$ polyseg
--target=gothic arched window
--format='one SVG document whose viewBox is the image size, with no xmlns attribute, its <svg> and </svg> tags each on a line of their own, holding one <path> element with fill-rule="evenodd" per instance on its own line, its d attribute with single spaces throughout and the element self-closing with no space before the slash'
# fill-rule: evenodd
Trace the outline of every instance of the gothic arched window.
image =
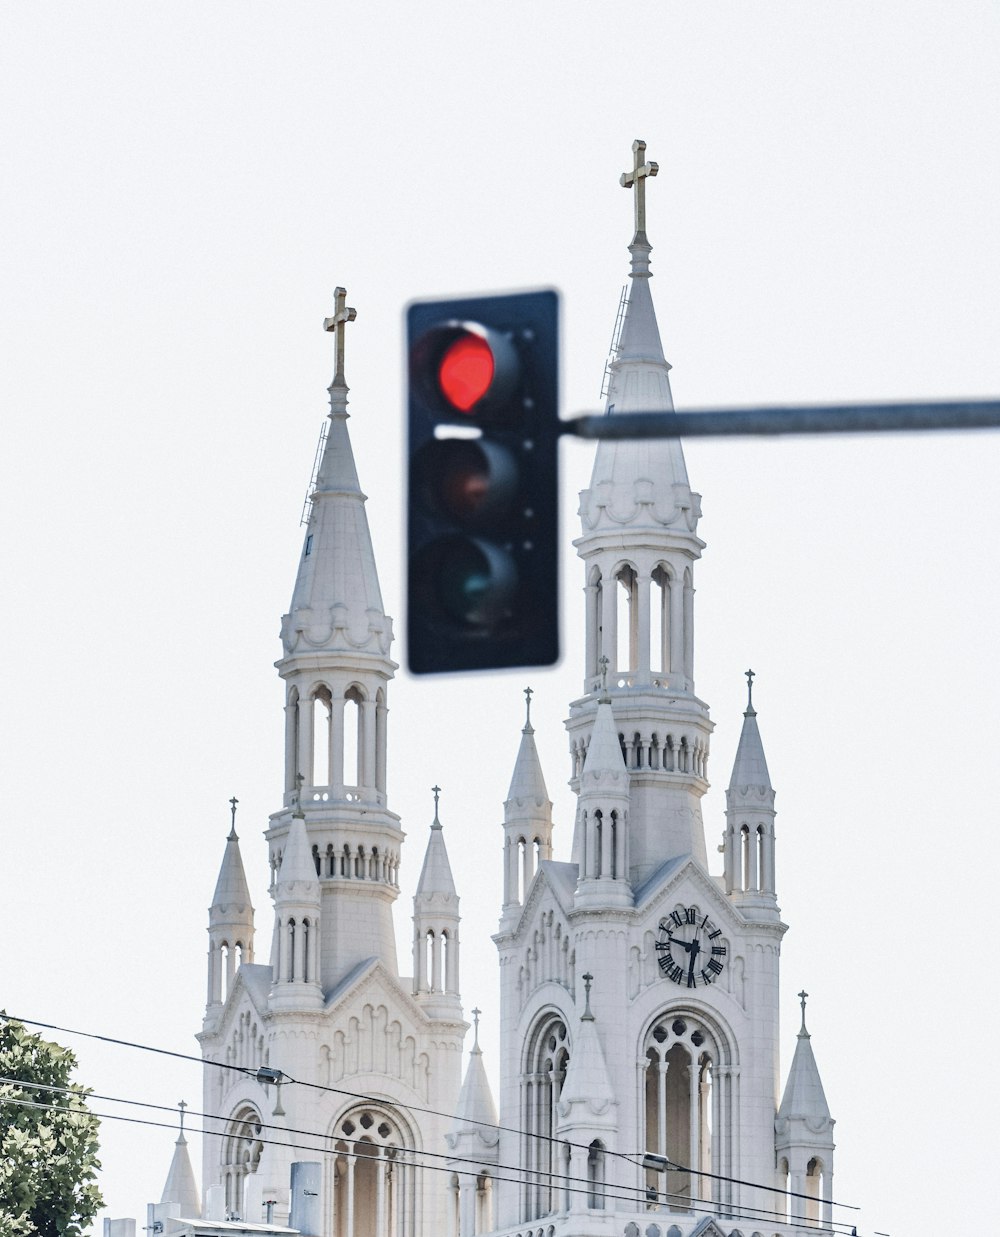
<svg viewBox="0 0 1000 1237">
<path fill-rule="evenodd" d="M 651 1190 L 665 1196 L 669 1210 L 686 1211 L 696 1202 L 712 1201 L 711 1175 L 718 1160 L 714 1143 L 719 1107 L 715 1093 L 715 1078 L 721 1055 L 719 1041 L 703 1020 L 685 1011 L 670 1011 L 656 1020 L 646 1037 L 643 1052 L 646 1062 L 644 1091 L 646 1148 L 684 1167 L 661 1174 L 648 1171 L 645 1184 Z"/>
<path fill-rule="evenodd" d="M 557 1106 L 569 1061 L 570 1047 L 565 1023 L 560 1015 L 550 1012 L 542 1017 L 529 1037 L 522 1079 L 522 1117 L 521 1121 L 523 1145 L 522 1161 L 526 1169 L 522 1198 L 522 1216 L 528 1220 L 551 1214 L 560 1208 L 561 1200 L 557 1174 L 561 1173 L 559 1154 L 560 1143 L 556 1139 Z"/>
<path fill-rule="evenodd" d="M 336 1122 L 331 1134 L 334 1146 L 331 1205 L 333 1216 L 332 1237 L 404 1237 L 411 1229 L 416 1203 L 416 1167 L 406 1153 L 415 1146 L 412 1132 L 406 1128 L 400 1116 L 386 1105 L 355 1107 Z"/>
<path fill-rule="evenodd" d="M 246 1178 L 257 1171 L 263 1147 L 261 1118 L 252 1106 L 246 1105 L 236 1112 L 230 1122 L 222 1141 L 221 1157 L 222 1177 L 225 1188 L 225 1202 L 227 1214 L 230 1218 L 243 1218 L 243 1197 Z"/>
</svg>

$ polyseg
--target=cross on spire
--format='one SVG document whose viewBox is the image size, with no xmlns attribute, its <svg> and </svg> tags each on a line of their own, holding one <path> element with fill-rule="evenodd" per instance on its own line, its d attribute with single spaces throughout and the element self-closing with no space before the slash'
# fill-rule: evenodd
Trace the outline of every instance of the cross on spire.
<svg viewBox="0 0 1000 1237">
<path fill-rule="evenodd" d="M 530 711 L 531 705 L 531 700 L 534 693 L 532 689 L 529 686 L 524 689 L 524 695 L 526 699 L 526 720 L 524 729 L 527 731 L 531 729 Z"/>
<path fill-rule="evenodd" d="M 480 1017 L 482 1010 L 475 1008 L 471 1011 L 474 1022 L 474 1043 L 472 1051 L 476 1052 L 479 1048 L 478 1034 Z"/>
<path fill-rule="evenodd" d="M 590 993 L 594 976 L 588 971 L 582 975 L 585 987 L 585 1011 L 580 1020 L 586 1020 L 595 1021 L 590 1006 Z"/>
<path fill-rule="evenodd" d="M 339 286 L 334 290 L 335 308 L 334 315 L 323 320 L 324 331 L 334 332 L 336 341 L 335 362 L 336 366 L 333 385 L 345 385 L 344 372 L 345 339 L 344 330 L 346 323 L 355 321 L 357 314 L 355 308 L 346 306 L 346 288 Z"/>
<path fill-rule="evenodd" d="M 620 185 L 628 189 L 635 189 L 634 209 L 635 213 L 635 239 L 645 239 L 645 178 L 658 175 L 658 164 L 654 162 L 644 162 L 644 153 L 646 149 L 646 142 L 636 139 L 632 145 L 634 160 L 633 169 L 620 175 Z"/>
<path fill-rule="evenodd" d="M 753 681 L 756 676 L 752 669 L 748 669 L 745 673 L 748 683 L 748 703 L 744 716 L 756 716 L 752 701 L 752 691 Z"/>
<path fill-rule="evenodd" d="M 609 665 L 609 659 L 605 653 L 598 659 L 601 670 L 601 700 L 608 699 L 607 690 L 607 673 Z"/>
<path fill-rule="evenodd" d="M 441 789 L 437 784 L 431 789 L 434 796 L 434 824 L 439 825 L 438 815 L 439 801 Z"/>
<path fill-rule="evenodd" d="M 188 1106 L 185 1101 L 180 1101 L 177 1105 L 180 1111 L 180 1136 L 183 1137 L 184 1129 L 184 1124 L 185 1110 Z"/>
<path fill-rule="evenodd" d="M 805 1020 L 806 1001 L 809 994 L 804 989 L 797 994 L 800 1000 L 802 1015 L 802 1021 L 800 1035 L 807 1035 Z"/>
<path fill-rule="evenodd" d="M 229 801 L 231 809 L 231 835 L 235 837 L 235 825 L 236 811 L 239 801 L 234 795 Z"/>
</svg>

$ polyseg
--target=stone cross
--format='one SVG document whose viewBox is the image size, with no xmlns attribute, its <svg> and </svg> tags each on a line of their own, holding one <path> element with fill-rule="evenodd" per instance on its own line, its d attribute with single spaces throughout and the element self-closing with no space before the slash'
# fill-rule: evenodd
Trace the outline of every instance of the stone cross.
<svg viewBox="0 0 1000 1237">
<path fill-rule="evenodd" d="M 645 178 L 658 175 L 658 165 L 654 162 L 643 162 L 646 145 L 644 141 L 637 139 L 632 144 L 634 163 L 633 170 L 620 174 L 620 186 L 630 189 L 635 188 L 635 237 L 645 237 Z"/>
<path fill-rule="evenodd" d="M 806 1029 L 805 1024 L 805 1018 L 806 1000 L 809 994 L 803 990 L 797 994 L 799 998 L 802 1012 L 802 1024 L 801 1033 L 805 1033 Z"/>
<path fill-rule="evenodd" d="M 183 1136 L 184 1128 L 184 1122 L 185 1110 L 188 1105 L 185 1101 L 181 1101 L 177 1104 L 180 1111 L 180 1135 Z"/>
<path fill-rule="evenodd" d="M 235 830 L 235 823 L 236 809 L 239 801 L 234 795 L 229 802 L 231 807 L 232 825 L 233 832 Z"/>
<path fill-rule="evenodd" d="M 748 698 L 747 713 L 753 713 L 752 696 L 752 690 L 753 680 L 756 676 L 752 669 L 748 669 L 744 674 L 748 681 Z"/>
<path fill-rule="evenodd" d="M 441 789 L 437 784 L 432 789 L 434 796 L 434 819 L 436 823 L 438 820 L 438 814 L 439 800 Z"/>
<path fill-rule="evenodd" d="M 599 664 L 601 668 L 601 686 L 602 696 L 607 696 L 607 672 L 609 664 L 609 660 L 606 655 L 602 655 L 599 659 Z"/>
<path fill-rule="evenodd" d="M 334 378 L 334 383 L 344 383 L 344 330 L 346 323 L 354 321 L 357 317 L 355 308 L 346 306 L 346 288 L 338 286 L 334 291 L 335 305 L 334 316 L 324 319 L 324 330 L 335 333 L 336 341 L 336 366 Z"/>
<path fill-rule="evenodd" d="M 529 687 L 524 688 L 524 693 L 526 700 L 526 722 L 525 729 L 530 728 L 530 715 L 531 699 L 533 695 L 533 690 Z"/>
<path fill-rule="evenodd" d="M 301 808 L 301 803 L 302 789 L 304 782 L 304 776 L 301 772 L 297 772 L 295 776 L 295 788 L 293 794 L 293 806 L 298 813 Z"/>
<path fill-rule="evenodd" d="M 475 1008 L 471 1011 L 474 1021 L 474 1040 L 473 1051 L 479 1048 L 478 1039 L 478 1033 L 480 1017 L 482 1010 Z"/>
<path fill-rule="evenodd" d="M 585 1010 L 581 1020 L 595 1020 L 590 1008 L 590 993 L 593 980 L 593 976 L 589 971 L 582 976 L 585 987 Z"/>
</svg>

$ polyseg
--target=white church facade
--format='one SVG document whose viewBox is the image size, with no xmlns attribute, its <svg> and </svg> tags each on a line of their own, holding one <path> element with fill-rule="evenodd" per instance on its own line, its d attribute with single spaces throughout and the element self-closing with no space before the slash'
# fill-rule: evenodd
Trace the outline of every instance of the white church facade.
<svg viewBox="0 0 1000 1237">
<path fill-rule="evenodd" d="M 412 957 L 397 959 L 394 927 L 403 834 L 389 801 L 388 696 L 396 668 L 361 489 L 349 440 L 342 325 L 352 314 L 339 294 L 337 361 L 327 435 L 277 665 L 285 686 L 284 794 L 249 862 L 270 864 L 272 907 L 267 926 L 255 923 L 234 816 L 210 910 L 207 1000 L 201 1032 L 206 1122 L 200 1198 L 180 1142 L 161 1210 L 168 1232 L 299 1231 L 318 1237 L 662 1237 L 779 1235 L 833 1229 L 833 1127 L 804 1020 L 786 1079 L 779 1077 L 779 963 L 784 925 L 778 908 L 774 797 L 750 692 L 727 794 L 722 876 L 710 874 L 701 808 L 713 722 L 695 687 L 693 578 L 704 544 L 699 538 L 700 496 L 691 489 L 680 441 L 602 442 L 580 506 L 586 661 L 567 724 L 576 814 L 567 851 L 554 852 L 552 811 L 528 713 L 503 810 L 503 898 L 496 937 L 501 1004 L 499 1088 L 494 1099 L 478 1044 L 463 1058 L 468 1023 L 460 996 L 461 918 L 442 828 L 435 814 L 412 909 Z M 643 190 L 656 169 L 636 142 L 634 170 L 621 179 L 636 200 L 629 297 L 610 377 L 607 411 L 672 410 L 670 383 L 651 296 Z"/>
</svg>

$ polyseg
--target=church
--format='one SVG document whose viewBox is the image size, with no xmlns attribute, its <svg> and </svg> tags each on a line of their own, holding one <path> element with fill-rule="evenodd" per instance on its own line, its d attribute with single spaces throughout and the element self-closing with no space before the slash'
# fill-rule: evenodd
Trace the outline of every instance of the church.
<svg viewBox="0 0 1000 1237">
<path fill-rule="evenodd" d="M 503 809 L 503 897 L 496 936 L 501 1004 L 499 1087 L 494 1097 L 476 1034 L 461 1001 L 461 917 L 444 834 L 435 812 L 412 907 L 412 957 L 397 958 L 394 925 L 404 833 L 391 805 L 387 744 L 394 647 L 348 430 L 342 323 L 352 315 L 339 295 L 337 362 L 326 434 L 277 664 L 285 689 L 283 799 L 245 861 L 270 866 L 272 906 L 261 941 L 233 817 L 209 914 L 207 998 L 199 1039 L 204 1060 L 202 1196 L 196 1189 L 182 1133 L 155 1221 L 165 1233 L 300 1232 L 316 1237 L 702 1237 L 768 1237 L 841 1228 L 833 1219 L 834 1127 L 806 1027 L 806 1005 L 787 1078 L 779 1076 L 780 916 L 774 800 L 748 673 L 747 707 L 726 797 L 721 876 L 710 874 L 702 810 L 713 721 L 695 689 L 694 576 L 701 553 L 699 494 L 692 490 L 680 441 L 600 442 L 580 507 L 579 554 L 586 636 L 580 695 L 568 705 L 569 767 L 577 814 L 561 828 L 569 851 L 554 850 L 552 811 L 528 709 Z M 669 376 L 651 295 L 644 188 L 657 169 L 636 142 L 634 170 L 621 177 L 635 204 L 628 295 L 610 371 L 606 413 L 673 409 Z"/>
</svg>

